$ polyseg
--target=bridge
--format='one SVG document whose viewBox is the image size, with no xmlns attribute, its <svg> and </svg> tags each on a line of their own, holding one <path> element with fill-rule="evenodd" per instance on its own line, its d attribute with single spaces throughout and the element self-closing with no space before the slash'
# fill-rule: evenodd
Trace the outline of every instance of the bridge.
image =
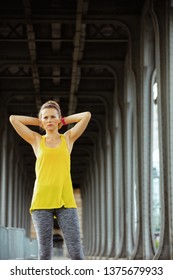
<svg viewBox="0 0 173 280">
<path fill-rule="evenodd" d="M 86 259 L 173 259 L 173 78 L 173 0 L 136 0 L 132 1 L 92 0 L 47 0 L 43 1 L 25 0 L 7 0 L 1 2 L 0 15 L 0 137 L 0 259 L 37 259 L 37 242 L 29 211 L 35 177 L 35 157 L 31 147 L 17 135 L 9 122 L 9 115 L 14 114 L 36 117 L 41 104 L 50 99 L 59 102 L 63 116 L 84 111 L 90 111 L 92 115 L 91 121 L 81 138 L 75 143 L 71 160 L 71 169 L 74 192 L 78 206 L 81 228 L 81 237 Z M 54 258 L 68 257 L 61 232 L 55 220 L 54 229 Z M 65 133 L 67 128 L 63 127 L 60 132 Z"/>
</svg>

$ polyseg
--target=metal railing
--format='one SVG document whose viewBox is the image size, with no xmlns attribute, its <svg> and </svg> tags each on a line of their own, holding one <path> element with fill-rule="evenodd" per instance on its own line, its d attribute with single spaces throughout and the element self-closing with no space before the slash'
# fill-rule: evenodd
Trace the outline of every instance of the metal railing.
<svg viewBox="0 0 173 280">
<path fill-rule="evenodd" d="M 30 259 L 37 259 L 38 257 L 38 247 L 37 242 L 35 239 L 31 239 L 27 237 L 24 229 L 20 228 L 6 228 L 0 225 L 0 260 L 17 259 L 17 260 Z"/>
</svg>

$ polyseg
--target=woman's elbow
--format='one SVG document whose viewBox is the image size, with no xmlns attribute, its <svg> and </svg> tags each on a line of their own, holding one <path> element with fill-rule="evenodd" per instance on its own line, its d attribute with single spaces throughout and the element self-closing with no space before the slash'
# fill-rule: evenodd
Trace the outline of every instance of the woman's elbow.
<svg viewBox="0 0 173 280">
<path fill-rule="evenodd" d="M 87 116 L 88 122 L 91 118 L 91 112 L 87 111 L 86 114 L 86 118 Z"/>
<path fill-rule="evenodd" d="M 14 115 L 10 115 L 9 119 L 10 123 L 14 123 L 13 122 L 15 118 L 15 116 Z"/>
</svg>

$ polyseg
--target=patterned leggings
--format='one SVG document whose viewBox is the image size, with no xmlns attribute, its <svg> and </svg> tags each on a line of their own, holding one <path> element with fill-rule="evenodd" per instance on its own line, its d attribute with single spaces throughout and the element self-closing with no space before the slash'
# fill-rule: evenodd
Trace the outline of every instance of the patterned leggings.
<svg viewBox="0 0 173 280">
<path fill-rule="evenodd" d="M 55 214 L 59 225 L 62 231 L 69 255 L 72 260 L 83 260 L 84 258 L 83 252 L 80 239 L 80 234 L 78 217 L 77 208 L 65 208 L 63 207 L 58 209 L 42 210 L 32 210 L 32 217 L 37 236 L 39 252 L 39 260 L 46 260 L 51 259 L 53 250 L 53 236 L 52 232 L 53 226 L 53 218 Z"/>
</svg>

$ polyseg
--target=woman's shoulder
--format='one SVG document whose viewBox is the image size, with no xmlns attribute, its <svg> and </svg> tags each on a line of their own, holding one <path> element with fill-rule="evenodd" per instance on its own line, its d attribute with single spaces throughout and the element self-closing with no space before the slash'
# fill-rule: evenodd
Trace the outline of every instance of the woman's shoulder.
<svg viewBox="0 0 173 280">
<path fill-rule="evenodd" d="M 70 130 L 66 131 L 63 135 L 64 138 L 68 148 L 69 152 L 70 153 L 71 153 L 73 146 L 74 143 L 70 140 Z"/>
<path fill-rule="evenodd" d="M 35 140 L 33 144 L 32 145 L 34 152 L 37 158 L 38 154 L 39 151 L 40 147 L 40 146 L 43 141 L 45 136 L 38 133 L 36 133 L 35 138 Z"/>
<path fill-rule="evenodd" d="M 59 135 L 63 136 L 61 137 L 63 138 L 67 141 L 65 142 L 69 141 L 69 134 L 70 136 L 69 130 L 64 133 Z"/>
</svg>

